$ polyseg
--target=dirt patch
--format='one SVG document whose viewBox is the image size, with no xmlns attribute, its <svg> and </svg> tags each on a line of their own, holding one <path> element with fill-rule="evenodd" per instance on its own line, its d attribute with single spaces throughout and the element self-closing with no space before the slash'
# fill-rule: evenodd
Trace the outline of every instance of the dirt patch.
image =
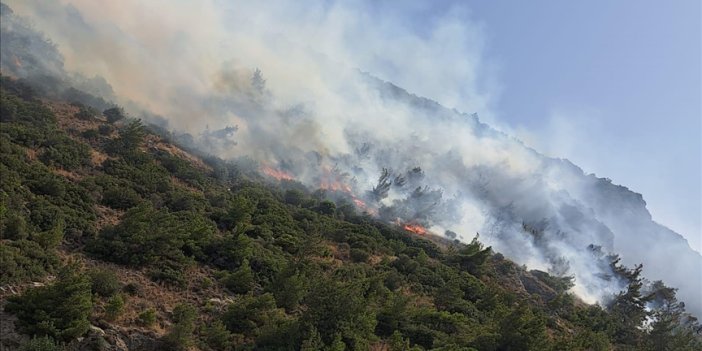
<svg viewBox="0 0 702 351">
<path fill-rule="evenodd" d="M 212 168 L 206 164 L 199 157 L 195 156 L 180 148 L 172 144 L 166 142 L 161 138 L 155 135 L 147 135 L 145 139 L 145 144 L 148 149 L 163 151 L 168 153 L 172 155 L 183 159 L 189 162 L 194 166 L 198 168 L 207 172 L 211 172 Z"/>
<path fill-rule="evenodd" d="M 15 329 L 14 324 L 17 319 L 15 316 L 4 311 L 5 303 L 4 300 L 0 302 L 0 350 L 17 350 L 24 341 L 28 340 L 28 337 L 17 333 Z"/>
<path fill-rule="evenodd" d="M 108 323 L 111 328 L 130 334 L 136 331 L 146 334 L 153 334 L 161 336 L 168 332 L 171 324 L 170 315 L 177 304 L 184 303 L 190 304 L 199 309 L 224 309 L 228 303 L 232 301 L 227 292 L 213 284 L 203 283 L 213 275 L 212 269 L 199 265 L 194 265 L 184 270 L 186 285 L 183 289 L 154 281 L 149 278 L 149 272 L 147 268 L 136 269 L 102 261 L 96 260 L 79 253 L 65 253 L 61 256 L 63 261 L 80 262 L 84 268 L 107 270 L 115 273 L 123 286 L 131 285 L 137 288 L 137 292 L 133 294 L 122 293 L 125 299 L 125 308 L 118 318 Z M 157 322 L 152 326 L 142 326 L 139 322 L 139 315 L 148 309 L 152 309 L 156 312 Z M 93 321 L 96 325 L 106 324 L 99 319 L 104 318 L 105 299 L 100 299 L 94 306 L 97 319 Z"/>
<path fill-rule="evenodd" d="M 171 182 L 176 186 L 191 192 L 196 193 L 202 194 L 203 193 L 202 189 L 197 188 L 193 186 L 174 176 L 170 176 Z"/>
<path fill-rule="evenodd" d="M 97 167 L 101 166 L 103 162 L 109 158 L 110 157 L 101 152 L 96 150 L 93 148 L 91 151 L 90 159 L 93 166 Z"/>
<path fill-rule="evenodd" d="M 125 211 L 120 211 L 106 206 L 100 205 L 96 205 L 95 207 L 98 218 L 96 223 L 98 230 L 107 226 L 113 226 L 119 223 Z"/>
<path fill-rule="evenodd" d="M 28 148 L 25 149 L 27 157 L 30 161 L 34 161 L 38 159 L 38 157 L 37 150 Z"/>
<path fill-rule="evenodd" d="M 71 181 L 76 182 L 81 180 L 82 176 L 75 172 L 66 170 L 64 169 L 56 168 L 52 168 L 51 171 L 55 174 L 59 175 L 66 178 Z"/>
<path fill-rule="evenodd" d="M 75 116 L 81 109 L 77 106 L 66 103 L 50 101 L 46 101 L 45 103 L 56 116 L 58 125 L 62 130 L 71 131 L 82 132 L 87 130 L 96 129 L 105 122 L 101 115 L 97 114 L 91 119 L 81 119 Z"/>
</svg>

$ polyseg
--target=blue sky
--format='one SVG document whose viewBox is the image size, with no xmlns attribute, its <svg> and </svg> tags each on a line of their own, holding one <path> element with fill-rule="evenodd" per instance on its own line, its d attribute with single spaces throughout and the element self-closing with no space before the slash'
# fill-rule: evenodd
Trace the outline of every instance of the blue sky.
<svg viewBox="0 0 702 351">
<path fill-rule="evenodd" d="M 701 227 L 701 133 L 701 41 L 700 2 L 695 0 L 666 1 L 484 1 L 440 1 L 431 11 L 439 14 L 454 11 L 479 27 L 483 41 L 483 60 L 490 71 L 493 116 L 488 119 L 511 130 L 531 146 L 551 156 L 568 158 L 590 173 L 609 178 L 643 195 L 655 220 L 683 234 L 695 249 L 702 252 Z M 419 28 L 435 17 L 430 15 L 411 18 Z"/>
</svg>

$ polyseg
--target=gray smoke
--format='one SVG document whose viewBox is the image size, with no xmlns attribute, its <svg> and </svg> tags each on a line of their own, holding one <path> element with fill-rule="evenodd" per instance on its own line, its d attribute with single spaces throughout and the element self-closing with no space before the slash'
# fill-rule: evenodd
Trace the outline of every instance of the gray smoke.
<svg viewBox="0 0 702 351">
<path fill-rule="evenodd" d="M 576 293 L 588 302 L 602 302 L 624 287 L 610 277 L 613 272 L 589 251 L 591 244 L 621 255 L 625 264 L 644 263 L 644 274 L 651 280 L 661 279 L 676 288 L 691 312 L 702 316 L 702 257 L 679 235 L 653 221 L 641 195 L 585 172 L 568 161 L 544 157 L 515 139 L 481 122 L 477 115 L 490 117 L 491 96 L 482 72 L 490 69 L 481 59 L 480 30 L 448 12 L 420 33 L 392 15 L 373 15 L 369 4 L 345 5 L 321 1 L 295 5 L 281 2 L 149 1 L 130 0 L 110 2 L 71 0 L 56 2 L 8 1 L 13 9 L 54 40 L 56 48 L 32 41 L 18 53 L 3 50 L 2 71 L 22 77 L 37 76 L 24 66 L 61 77 L 91 93 L 118 102 L 137 116 L 143 115 L 169 129 L 187 133 L 208 152 L 226 159 L 248 157 L 258 162 L 263 173 L 294 178 L 314 188 L 320 187 L 349 196 L 362 208 L 385 221 L 423 225 L 436 233 L 453 233 L 467 241 L 480 232 L 482 241 L 519 263 L 559 275 L 574 275 Z M 421 87 L 418 92 L 472 114 L 463 113 L 410 93 L 387 81 Z M 6 34 L 31 30 L 30 25 L 9 25 L 3 13 L 3 46 Z"/>
</svg>

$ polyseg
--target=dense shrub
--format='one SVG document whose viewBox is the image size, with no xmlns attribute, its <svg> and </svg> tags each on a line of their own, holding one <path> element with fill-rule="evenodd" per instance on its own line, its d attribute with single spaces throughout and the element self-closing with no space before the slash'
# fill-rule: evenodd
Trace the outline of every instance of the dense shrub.
<svg viewBox="0 0 702 351">
<path fill-rule="evenodd" d="M 108 122 L 110 123 L 114 123 L 121 120 L 125 118 L 125 114 L 123 109 L 120 107 L 113 107 L 103 111 L 103 115 L 106 117 Z"/>
<path fill-rule="evenodd" d="M 49 336 L 58 340 L 69 341 L 78 337 L 85 333 L 90 325 L 88 317 L 92 309 L 90 282 L 87 276 L 82 275 L 74 265 L 63 268 L 55 284 L 28 290 L 22 295 L 10 297 L 5 307 L 6 311 L 16 315 L 18 319 L 16 325 L 19 331 L 28 335 Z"/>
<path fill-rule="evenodd" d="M 88 272 L 91 283 L 91 291 L 94 293 L 104 297 L 108 297 L 112 296 L 120 290 L 121 284 L 116 274 L 110 270 L 102 269 L 94 269 Z"/>
<path fill-rule="evenodd" d="M 65 349 L 56 343 L 53 339 L 47 336 L 41 337 L 34 337 L 29 340 L 25 342 L 20 346 L 19 351 L 61 351 Z"/>
<path fill-rule="evenodd" d="M 186 304 L 179 304 L 174 309 L 172 315 L 172 319 L 174 323 L 168 334 L 164 336 L 163 341 L 167 349 L 172 350 L 187 350 L 193 343 L 193 333 L 195 329 L 195 323 L 197 316 L 197 312 L 195 308 Z"/>
<path fill-rule="evenodd" d="M 117 226 L 106 228 L 98 237 L 90 243 L 88 250 L 98 257 L 119 263 L 140 266 L 158 263 L 171 262 L 181 264 L 187 263 L 191 257 L 196 256 L 198 247 L 197 242 L 202 242 L 213 236 L 216 227 L 212 222 L 200 215 L 193 213 L 172 213 L 163 209 L 156 209 L 147 202 L 128 211 L 121 222 Z"/>
</svg>

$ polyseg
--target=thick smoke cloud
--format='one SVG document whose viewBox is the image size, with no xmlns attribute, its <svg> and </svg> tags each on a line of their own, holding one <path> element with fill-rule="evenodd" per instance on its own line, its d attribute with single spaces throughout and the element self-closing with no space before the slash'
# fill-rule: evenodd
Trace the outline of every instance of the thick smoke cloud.
<svg viewBox="0 0 702 351">
<path fill-rule="evenodd" d="M 36 0 L 8 1 L 16 12 L 33 20 L 35 26 L 53 39 L 63 57 L 63 69 L 89 77 L 103 77 L 112 86 L 109 95 L 137 115 L 161 116 L 169 129 L 190 133 L 206 151 L 227 159 L 247 156 L 258 162 L 264 174 L 288 178 L 350 197 L 357 205 L 386 221 L 425 226 L 435 233 L 454 232 L 467 241 L 480 232 L 480 239 L 519 263 L 556 274 L 575 276 L 577 293 L 588 302 L 604 302 L 623 287 L 588 246 L 601 246 L 603 251 L 620 253 L 627 264 L 643 263 L 645 275 L 680 288 L 679 295 L 696 315 L 702 315 L 701 259 L 679 235 L 652 221 L 641 196 L 610 182 L 587 174 L 567 161 L 547 158 L 512 138 L 478 121 L 477 115 L 491 117 L 490 68 L 481 58 L 482 37 L 479 26 L 465 22 L 464 8 L 433 15 L 428 28 L 416 28 L 411 19 L 428 9 L 410 3 L 400 14 L 388 13 L 381 5 L 356 3 L 352 6 L 323 1 L 300 4 L 290 2 L 148 1 L 129 0 L 110 2 L 75 0 L 48 3 Z M 473 114 L 464 114 L 412 94 L 386 81 L 417 88 L 417 93 Z"/>
</svg>

